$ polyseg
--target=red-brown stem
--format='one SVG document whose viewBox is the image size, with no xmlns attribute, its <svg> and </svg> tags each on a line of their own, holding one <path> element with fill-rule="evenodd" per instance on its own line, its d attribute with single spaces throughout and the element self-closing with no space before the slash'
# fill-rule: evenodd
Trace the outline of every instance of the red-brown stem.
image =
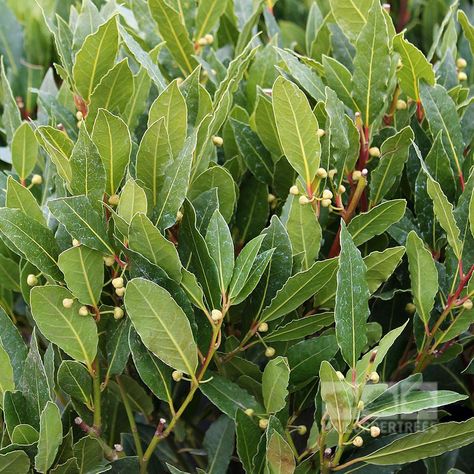
<svg viewBox="0 0 474 474">
<path fill-rule="evenodd" d="M 401 32 L 409 21 L 410 19 L 410 13 L 408 7 L 408 0 L 400 0 L 399 14 L 398 17 L 397 32 Z"/>
</svg>

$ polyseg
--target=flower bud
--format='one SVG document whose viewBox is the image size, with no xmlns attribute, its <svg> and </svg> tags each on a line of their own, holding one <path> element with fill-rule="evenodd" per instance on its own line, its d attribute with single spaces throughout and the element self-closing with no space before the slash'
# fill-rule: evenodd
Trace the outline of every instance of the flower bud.
<svg viewBox="0 0 474 474">
<path fill-rule="evenodd" d="M 70 298 L 65 298 L 62 300 L 62 304 L 64 308 L 68 309 L 72 307 L 74 303 L 74 300 Z"/>
<path fill-rule="evenodd" d="M 320 129 L 320 127 L 317 131 L 317 136 L 320 138 L 322 138 L 326 133 L 324 129 Z"/>
<path fill-rule="evenodd" d="M 89 316 L 89 314 L 90 314 L 88 309 L 87 306 L 81 306 L 79 309 L 78 314 L 81 316 Z"/>
<path fill-rule="evenodd" d="M 298 434 L 302 436 L 305 435 L 307 431 L 307 427 L 304 425 L 300 425 L 297 430 Z"/>
<path fill-rule="evenodd" d="M 247 408 L 244 412 L 247 416 L 252 417 L 254 414 L 254 410 L 251 408 Z"/>
<path fill-rule="evenodd" d="M 336 169 L 332 169 L 328 171 L 328 177 L 332 180 L 337 173 L 337 170 Z"/>
<path fill-rule="evenodd" d="M 467 299 L 463 304 L 463 308 L 467 310 L 471 310 L 473 307 L 473 303 L 471 299 Z"/>
<path fill-rule="evenodd" d="M 80 241 L 74 238 L 72 241 L 73 248 L 74 247 L 79 247 L 81 245 Z"/>
<path fill-rule="evenodd" d="M 352 180 L 355 181 L 359 181 L 362 176 L 362 175 L 361 171 L 357 170 L 355 170 L 352 174 Z"/>
<path fill-rule="evenodd" d="M 124 312 L 122 308 L 120 307 L 115 307 L 113 311 L 113 315 L 115 320 L 119 320 L 123 318 L 124 314 Z"/>
<path fill-rule="evenodd" d="M 458 80 L 461 82 L 467 81 L 468 77 L 466 73 L 462 71 L 458 73 Z"/>
<path fill-rule="evenodd" d="M 326 189 L 325 189 L 322 194 L 322 198 L 331 200 L 333 198 L 333 194 L 330 190 Z"/>
<path fill-rule="evenodd" d="M 340 194 L 344 194 L 346 192 L 346 188 L 345 186 L 341 184 L 342 185 L 339 185 L 338 189 L 338 193 Z"/>
<path fill-rule="evenodd" d="M 405 110 L 407 109 L 407 105 L 406 101 L 399 99 L 396 103 L 396 109 L 399 110 Z"/>
<path fill-rule="evenodd" d="M 268 203 L 272 203 L 276 200 L 276 196 L 273 194 L 269 193 L 267 197 L 267 201 Z"/>
<path fill-rule="evenodd" d="M 410 302 L 406 304 L 405 309 L 405 310 L 407 313 L 412 315 L 413 314 L 416 312 L 416 306 L 411 302 Z"/>
<path fill-rule="evenodd" d="M 268 358 L 272 358 L 275 354 L 275 349 L 272 347 L 267 347 L 265 351 L 265 356 Z"/>
<path fill-rule="evenodd" d="M 213 44 L 214 40 L 214 36 L 211 34 L 207 34 L 203 37 L 206 39 L 208 45 L 209 45 Z"/>
<path fill-rule="evenodd" d="M 372 147 L 367 151 L 369 151 L 369 155 L 376 158 L 380 157 L 381 153 L 379 148 L 377 147 Z"/>
<path fill-rule="evenodd" d="M 336 374 L 339 380 L 342 381 L 345 379 L 345 378 L 342 372 L 340 371 L 336 371 Z"/>
<path fill-rule="evenodd" d="M 300 195 L 299 202 L 301 205 L 305 205 L 309 203 L 311 201 L 304 195 L 302 195 L 301 197 Z"/>
<path fill-rule="evenodd" d="M 378 437 L 380 435 L 381 431 L 379 427 L 377 426 L 371 426 L 370 431 L 371 436 L 374 438 Z"/>
<path fill-rule="evenodd" d="M 461 57 L 457 59 L 456 64 L 458 69 L 465 69 L 467 66 L 467 60 Z"/>
<path fill-rule="evenodd" d="M 83 113 L 81 111 L 77 111 L 76 113 L 76 117 L 77 121 L 82 121 L 83 119 Z"/>
<path fill-rule="evenodd" d="M 204 37 L 203 37 L 198 40 L 198 45 L 202 47 L 208 45 L 208 42 L 206 38 Z"/>
<path fill-rule="evenodd" d="M 36 276 L 33 274 L 29 274 L 27 277 L 27 282 L 28 286 L 32 287 L 37 285 L 38 284 L 38 280 Z"/>
<path fill-rule="evenodd" d="M 357 408 L 360 412 L 361 411 L 364 409 L 365 405 L 363 400 L 361 400 L 358 403 Z"/>
<path fill-rule="evenodd" d="M 181 222 L 182 218 L 183 218 L 183 214 L 182 212 L 178 210 L 176 217 L 176 222 Z"/>
<path fill-rule="evenodd" d="M 223 315 L 221 311 L 217 309 L 213 309 L 211 312 L 211 319 L 216 323 L 223 319 Z"/>
<path fill-rule="evenodd" d="M 263 430 L 265 430 L 267 427 L 269 422 L 268 419 L 264 418 L 263 418 L 259 420 L 259 427 Z"/>
<path fill-rule="evenodd" d="M 114 288 L 119 289 L 117 288 L 122 288 L 124 285 L 124 281 L 122 277 L 117 277 L 112 280 L 112 284 Z"/>
<path fill-rule="evenodd" d="M 114 257 L 112 256 L 105 256 L 103 257 L 104 263 L 107 267 L 110 267 L 114 265 L 115 261 Z"/>
<path fill-rule="evenodd" d="M 361 436 L 356 436 L 353 441 L 352 444 L 357 447 L 361 447 L 363 444 L 363 440 Z"/>
<path fill-rule="evenodd" d="M 120 297 L 123 297 L 124 296 L 126 291 L 125 287 L 121 287 L 123 288 L 117 288 L 115 291 L 116 295 Z"/>
<path fill-rule="evenodd" d="M 370 373 L 369 378 L 369 379 L 372 383 L 377 384 L 379 382 L 380 378 L 378 373 L 374 371 Z"/>
<path fill-rule="evenodd" d="M 295 196 L 299 195 L 299 190 L 297 185 L 294 185 L 290 187 L 289 193 Z"/>
<path fill-rule="evenodd" d="M 121 444 L 114 444 L 114 447 L 115 451 L 120 452 L 122 452 L 124 448 L 123 447 Z"/>
<path fill-rule="evenodd" d="M 326 208 L 330 206 L 332 202 L 331 199 L 324 199 L 321 201 L 321 205 Z"/>
<path fill-rule="evenodd" d="M 183 377 L 183 372 L 178 370 L 174 370 L 172 373 L 172 377 L 174 381 L 179 382 Z"/>
<path fill-rule="evenodd" d="M 325 168 L 319 167 L 316 173 L 316 174 L 319 178 L 323 179 L 327 178 L 328 174 L 328 173 Z"/>
<path fill-rule="evenodd" d="M 31 183 L 34 185 L 39 185 L 43 183 L 43 179 L 41 175 L 37 174 L 35 174 L 32 176 Z"/>
<path fill-rule="evenodd" d="M 108 202 L 110 205 L 115 207 L 116 206 L 119 204 L 120 198 L 117 194 L 114 194 L 109 197 Z"/>
<path fill-rule="evenodd" d="M 267 332 L 269 328 L 268 329 L 268 324 L 266 322 L 262 322 L 258 327 L 258 332 Z"/>
<path fill-rule="evenodd" d="M 218 136 L 213 136 L 212 139 L 213 144 L 217 147 L 222 147 L 224 142 L 222 137 Z"/>
</svg>

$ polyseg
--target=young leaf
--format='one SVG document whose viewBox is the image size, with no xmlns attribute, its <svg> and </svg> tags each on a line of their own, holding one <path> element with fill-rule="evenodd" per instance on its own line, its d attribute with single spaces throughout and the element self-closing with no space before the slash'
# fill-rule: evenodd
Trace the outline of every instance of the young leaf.
<svg viewBox="0 0 474 474">
<path fill-rule="evenodd" d="M 36 166 L 38 151 L 38 144 L 31 126 L 28 122 L 23 122 L 16 130 L 13 136 L 11 145 L 12 163 L 21 180 L 25 180 L 32 172 Z"/>
<path fill-rule="evenodd" d="M 371 127 L 380 115 L 385 106 L 389 79 L 390 62 L 388 34 L 386 20 L 379 2 L 373 2 L 367 17 L 367 22 L 362 29 L 356 43 L 356 54 L 354 58 L 353 89 L 353 96 L 361 110 L 364 123 L 366 128 Z"/>
<path fill-rule="evenodd" d="M 63 287 L 49 285 L 47 286 L 33 288 L 31 292 L 31 309 L 33 317 L 42 334 L 74 359 L 85 363 L 90 371 L 97 352 L 98 339 L 96 324 L 91 316 L 79 316 L 79 309 L 81 305 L 76 299 L 70 308 L 63 307 L 63 299 L 75 299 L 70 291 Z"/>
<path fill-rule="evenodd" d="M 288 388 L 287 390 L 290 374 L 290 370 L 287 359 L 283 357 L 276 357 L 267 364 L 263 373 L 262 382 L 262 390 L 265 407 L 267 413 L 277 413 L 285 407 L 288 394 Z"/>
<path fill-rule="evenodd" d="M 8 354 L 0 343 L 0 407 L 3 406 L 3 394 L 7 391 L 14 391 L 15 387 L 13 368 Z"/>
<path fill-rule="evenodd" d="M 412 291 L 416 308 L 419 315 L 426 326 L 429 323 L 431 311 L 434 305 L 435 297 L 438 291 L 438 273 L 433 259 L 429 250 L 425 248 L 423 241 L 413 231 L 408 234 L 406 247 L 409 265 Z"/>
<path fill-rule="evenodd" d="M 52 402 L 48 402 L 41 414 L 40 423 L 40 434 L 38 444 L 38 452 L 35 458 L 35 469 L 41 473 L 46 473 L 52 465 L 57 453 L 62 440 L 62 425 L 60 411 L 56 404 Z"/>
<path fill-rule="evenodd" d="M 307 186 L 310 186 L 316 174 L 320 160 L 320 145 L 317 133 L 318 127 L 318 122 L 312 111 L 308 101 L 303 92 L 294 84 L 280 76 L 275 82 L 272 95 L 275 118 L 282 148 L 290 164 L 305 181 Z"/>
<path fill-rule="evenodd" d="M 42 225 L 45 225 L 45 220 L 41 209 L 36 199 L 28 188 L 21 185 L 21 184 L 14 180 L 12 176 L 9 176 L 7 180 L 6 199 L 6 206 L 10 208 L 19 209 L 23 211 L 27 215 L 33 218 Z"/>
<path fill-rule="evenodd" d="M 355 369 L 358 358 L 366 343 L 366 334 L 358 328 L 365 326 L 369 313 L 368 303 L 369 295 L 369 290 L 366 278 L 367 268 L 343 221 L 341 221 L 341 251 L 337 276 L 337 288 L 335 308 L 336 333 L 337 341 L 344 359 L 351 368 Z"/>
<path fill-rule="evenodd" d="M 183 311 L 167 291 L 156 284 L 141 278 L 136 278 L 128 283 L 125 298 L 126 308 L 134 326 L 147 348 L 167 364 L 176 369 L 193 376 L 198 363 L 197 356 L 197 349 L 188 319 Z"/>
</svg>

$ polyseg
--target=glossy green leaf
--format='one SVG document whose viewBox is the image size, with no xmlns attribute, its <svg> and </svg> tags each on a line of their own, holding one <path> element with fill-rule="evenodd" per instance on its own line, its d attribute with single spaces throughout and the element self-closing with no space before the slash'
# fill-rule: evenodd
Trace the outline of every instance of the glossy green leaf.
<svg viewBox="0 0 474 474">
<path fill-rule="evenodd" d="M 16 130 L 13 136 L 11 145 L 12 159 L 12 163 L 21 180 L 25 180 L 33 171 L 37 162 L 38 148 L 38 144 L 35 137 L 34 132 L 30 124 L 24 121 Z"/>
<path fill-rule="evenodd" d="M 21 126 L 21 118 L 19 109 L 13 95 L 10 84 L 7 77 L 3 57 L 0 60 L 0 69 L 1 93 L 3 110 L 2 119 L 2 126 L 5 130 L 8 144 L 11 144 L 16 130 Z"/>
<path fill-rule="evenodd" d="M 292 474 L 295 472 L 296 464 L 293 451 L 287 442 L 278 432 L 274 431 L 269 440 L 266 453 L 267 467 L 267 472 L 274 474 Z"/>
<path fill-rule="evenodd" d="M 60 411 L 56 404 L 52 402 L 48 402 L 41 414 L 40 423 L 40 434 L 38 444 L 38 452 L 35 458 L 35 469 L 41 473 L 46 473 L 53 463 L 62 440 L 62 425 Z"/>
<path fill-rule="evenodd" d="M 75 360 L 86 363 L 90 370 L 97 352 L 98 338 L 96 324 L 91 316 L 79 316 L 79 309 L 81 305 L 76 299 L 71 308 L 64 308 L 63 303 L 64 298 L 73 299 L 73 295 L 64 287 L 50 285 L 42 287 L 35 287 L 31 292 L 31 309 L 33 317 L 42 334 L 52 342 L 57 345 Z"/>
<path fill-rule="evenodd" d="M 414 303 L 418 313 L 423 322 L 427 325 L 430 319 L 430 313 L 433 308 L 436 295 L 438 291 L 438 275 L 435 264 L 430 251 L 425 246 L 422 240 L 413 231 L 409 233 L 406 246 L 410 272 L 412 293 L 414 298 Z"/>
<path fill-rule="evenodd" d="M 27 474 L 30 470 L 30 461 L 27 455 L 24 451 L 15 450 L 4 454 L 0 454 L 0 471 L 4 474 Z"/>
<path fill-rule="evenodd" d="M 188 319 L 183 311 L 167 291 L 156 284 L 141 278 L 136 278 L 128 283 L 125 299 L 126 308 L 134 326 L 147 348 L 163 361 L 174 368 L 192 376 L 197 366 L 197 349 Z"/>
<path fill-rule="evenodd" d="M 209 474 L 226 474 L 234 449 L 234 422 L 229 418 L 225 416 L 221 416 L 210 426 L 206 432 L 203 442 L 203 446 L 207 450 L 208 458 L 208 463 L 206 471 Z"/>
<path fill-rule="evenodd" d="M 236 427 L 237 449 L 238 456 L 241 461 L 246 473 L 249 474 L 253 473 L 254 465 L 253 459 L 257 453 L 259 441 L 262 435 L 261 430 L 253 420 L 241 410 L 237 410 L 235 419 Z"/>
<path fill-rule="evenodd" d="M 330 0 L 331 11 L 336 21 L 343 31 L 353 40 L 357 38 L 368 20 L 369 11 L 373 3 L 373 0 L 363 0 L 359 2 L 352 0 Z"/>
<path fill-rule="evenodd" d="M 285 407 L 288 394 L 288 386 L 290 374 L 290 368 L 287 359 L 283 357 L 277 357 L 269 361 L 264 370 L 262 380 L 262 390 L 264 402 L 267 413 L 277 413 Z"/>
<path fill-rule="evenodd" d="M 6 206 L 10 208 L 19 209 L 23 211 L 26 215 L 31 217 L 41 224 L 45 226 L 45 220 L 41 209 L 36 199 L 27 187 L 22 186 L 21 184 L 14 180 L 12 176 L 9 176 L 7 180 L 6 199 Z"/>
<path fill-rule="evenodd" d="M 341 220 L 341 251 L 337 276 L 337 288 L 335 308 L 336 333 L 338 344 L 344 359 L 350 367 L 354 368 L 361 352 L 366 343 L 366 333 L 358 329 L 366 324 L 369 314 L 368 302 L 369 296 L 369 289 L 366 279 L 367 268 L 344 223 Z"/>
<path fill-rule="evenodd" d="M 78 362 L 69 360 L 65 360 L 60 364 L 57 374 L 58 385 L 63 391 L 74 399 L 79 401 L 90 407 L 91 405 L 92 383 L 92 379 L 88 371 L 85 366 Z"/>
<path fill-rule="evenodd" d="M 303 92 L 294 84 L 280 76 L 274 84 L 272 96 L 275 117 L 282 148 L 289 162 L 299 175 L 303 177 L 308 187 L 312 183 L 320 162 L 320 144 L 317 134 L 318 122 L 312 111 L 308 101 Z"/>
<path fill-rule="evenodd" d="M 1 400 L 0 402 L 0 406 L 3 406 L 3 395 L 5 391 L 13 391 L 15 388 L 14 376 L 12 364 L 9 356 L 5 349 L 0 344 L 0 396 Z"/>
</svg>

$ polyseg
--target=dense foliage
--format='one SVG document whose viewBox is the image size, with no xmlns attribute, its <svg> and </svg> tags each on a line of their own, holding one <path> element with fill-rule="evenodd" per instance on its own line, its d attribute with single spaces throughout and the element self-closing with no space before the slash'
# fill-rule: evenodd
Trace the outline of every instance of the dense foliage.
<svg viewBox="0 0 474 474">
<path fill-rule="evenodd" d="M 0 207 L 0 473 L 177 473 L 186 472 L 267 474 L 471 472 L 474 437 L 473 303 L 474 289 L 474 95 L 471 90 L 474 46 L 474 10 L 468 2 L 441 0 L 401 0 L 392 6 L 371 0 L 0 0 Z"/>
</svg>

